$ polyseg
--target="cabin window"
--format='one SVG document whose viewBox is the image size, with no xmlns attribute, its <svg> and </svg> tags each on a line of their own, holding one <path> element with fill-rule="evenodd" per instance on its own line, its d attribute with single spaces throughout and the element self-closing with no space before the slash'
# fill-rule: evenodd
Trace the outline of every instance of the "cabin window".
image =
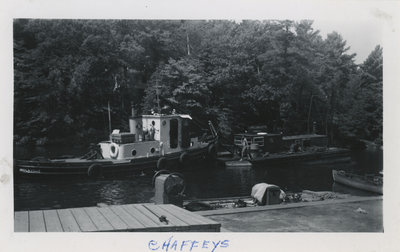
<svg viewBox="0 0 400 252">
<path fill-rule="evenodd" d="M 242 136 L 238 135 L 239 136 L 234 136 L 234 144 L 237 145 L 241 145 L 241 142 Z"/>
<path fill-rule="evenodd" d="M 177 148 L 178 146 L 178 120 L 176 119 L 171 119 L 170 122 L 170 148 Z"/>
<path fill-rule="evenodd" d="M 241 147 L 242 143 L 243 145 L 242 140 L 244 137 L 243 135 L 238 135 L 234 137 L 234 144 L 236 145 L 240 145 Z M 251 144 L 252 142 L 252 137 L 250 136 L 245 137 L 246 139 L 248 144 Z"/>
<path fill-rule="evenodd" d="M 258 144 L 260 146 L 264 146 L 264 137 L 254 137 L 253 139 L 253 143 Z"/>
<path fill-rule="evenodd" d="M 131 151 L 132 156 L 135 156 L 137 152 L 135 151 L 137 150 L 132 150 L 132 153 Z"/>
<path fill-rule="evenodd" d="M 155 148 L 151 148 L 150 152 L 153 153 L 155 152 Z"/>
<path fill-rule="evenodd" d="M 190 146 L 190 140 L 191 142 L 190 135 L 190 121 L 187 119 L 183 119 L 182 122 L 181 130 L 181 134 L 182 138 L 181 147 L 186 148 Z"/>
</svg>

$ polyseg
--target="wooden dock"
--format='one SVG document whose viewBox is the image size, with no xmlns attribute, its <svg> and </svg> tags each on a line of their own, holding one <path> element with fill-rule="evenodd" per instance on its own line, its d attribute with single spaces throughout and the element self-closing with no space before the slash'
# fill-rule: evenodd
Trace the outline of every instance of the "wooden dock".
<svg viewBox="0 0 400 252">
<path fill-rule="evenodd" d="M 163 205 L 145 204 L 131 204 L 127 205 L 114 205 L 103 207 L 91 207 L 48 210 L 20 211 L 14 213 L 14 232 L 114 232 L 118 231 L 141 232 L 220 232 L 221 224 L 202 216 L 170 204 Z M 160 216 L 165 216 L 167 221 L 160 221 Z"/>
</svg>

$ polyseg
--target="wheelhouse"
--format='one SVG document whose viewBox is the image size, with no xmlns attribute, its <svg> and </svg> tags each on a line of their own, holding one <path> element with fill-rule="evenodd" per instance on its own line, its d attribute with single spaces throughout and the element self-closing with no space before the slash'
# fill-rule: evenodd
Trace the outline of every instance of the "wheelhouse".
<svg viewBox="0 0 400 252">
<path fill-rule="evenodd" d="M 261 132 L 256 133 L 250 133 L 234 134 L 234 145 L 238 148 L 242 148 L 242 139 L 245 138 L 250 146 L 251 151 L 259 151 L 265 153 L 275 153 L 287 150 L 289 150 L 291 146 L 296 145 L 300 146 L 303 150 L 309 147 L 315 146 L 318 147 L 327 147 L 328 143 L 327 135 L 308 134 L 302 135 L 288 136 L 284 136 L 281 134 L 272 134 Z"/>
<path fill-rule="evenodd" d="M 260 132 L 258 133 L 248 133 L 238 134 L 234 135 L 234 144 L 236 147 L 241 148 L 242 144 L 242 139 L 246 138 L 247 142 L 249 143 L 252 150 L 256 150 L 256 149 L 260 150 L 264 152 L 271 152 L 269 153 L 277 152 L 281 151 L 283 143 L 282 142 L 282 135 L 280 134 L 271 134 Z"/>
<path fill-rule="evenodd" d="M 161 156 L 176 152 L 181 152 L 193 148 L 199 147 L 200 144 L 197 137 L 192 137 L 191 130 L 191 122 L 192 118 L 188 115 L 182 114 L 162 115 L 164 114 L 153 114 L 153 115 L 131 116 L 129 122 L 130 132 L 120 132 L 115 129 L 111 135 L 111 141 L 105 141 L 100 143 L 102 154 L 104 158 L 124 159 L 130 159 L 142 157 Z"/>
</svg>

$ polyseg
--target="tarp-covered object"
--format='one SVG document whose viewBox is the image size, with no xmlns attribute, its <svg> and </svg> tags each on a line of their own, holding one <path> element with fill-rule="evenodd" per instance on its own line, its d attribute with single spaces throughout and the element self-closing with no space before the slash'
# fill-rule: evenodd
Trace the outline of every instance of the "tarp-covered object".
<svg viewBox="0 0 400 252">
<path fill-rule="evenodd" d="M 268 203 L 266 197 L 267 199 L 266 194 L 267 190 L 279 190 L 280 194 L 279 197 L 281 200 L 285 193 L 277 186 L 275 185 L 264 183 L 260 183 L 258 184 L 257 184 L 252 187 L 251 196 L 256 200 L 259 205 L 264 205 Z"/>
</svg>

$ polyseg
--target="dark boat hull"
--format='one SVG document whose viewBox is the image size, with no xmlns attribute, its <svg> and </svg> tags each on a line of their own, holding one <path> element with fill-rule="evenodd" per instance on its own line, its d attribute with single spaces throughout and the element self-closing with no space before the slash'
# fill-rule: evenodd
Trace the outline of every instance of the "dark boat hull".
<svg viewBox="0 0 400 252">
<path fill-rule="evenodd" d="M 381 194 L 383 194 L 383 189 L 381 184 L 376 184 L 371 181 L 366 180 L 365 178 L 359 175 L 351 174 L 346 174 L 345 172 L 336 170 L 332 170 L 333 180 L 338 183 L 343 184 L 347 186 L 359 189 L 376 193 Z"/>
<path fill-rule="evenodd" d="M 350 153 L 349 150 L 340 148 L 331 148 L 326 150 L 318 152 L 309 152 L 289 153 L 285 154 L 281 153 L 271 154 L 267 156 L 263 157 L 256 157 L 248 161 L 250 161 L 253 165 L 271 165 L 293 163 L 298 163 L 307 162 L 305 163 L 314 162 L 318 163 L 335 162 L 347 162 L 351 161 Z"/>
<path fill-rule="evenodd" d="M 186 154 L 184 163 L 180 160 L 182 152 L 173 153 L 162 156 L 157 156 L 131 159 L 123 160 L 103 159 L 86 160 L 86 159 L 45 160 L 36 161 L 30 160 L 16 160 L 14 165 L 16 174 L 22 176 L 36 177 L 53 176 L 69 176 L 92 177 L 122 174 L 134 174 L 149 171 L 154 171 L 160 168 L 158 166 L 160 158 L 164 158 L 164 163 L 162 169 L 172 169 L 181 168 L 193 162 L 207 159 L 208 153 L 208 146 L 202 148 L 186 151 Z M 89 169 L 91 167 L 96 167 L 97 171 L 95 174 L 90 174 Z"/>
</svg>

